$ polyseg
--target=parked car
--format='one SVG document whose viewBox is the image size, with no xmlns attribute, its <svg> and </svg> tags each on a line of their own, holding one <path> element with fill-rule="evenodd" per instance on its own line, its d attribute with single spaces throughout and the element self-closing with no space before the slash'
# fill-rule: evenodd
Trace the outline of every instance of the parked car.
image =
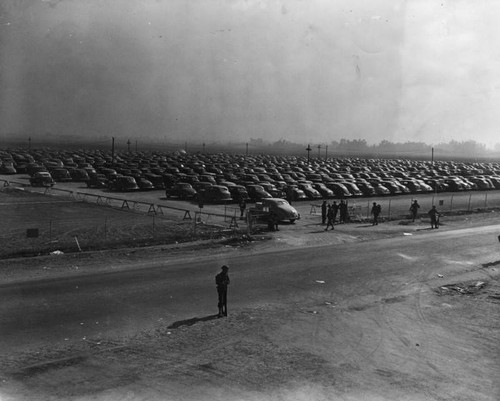
<svg viewBox="0 0 500 401">
<path fill-rule="evenodd" d="M 81 169 L 79 168 L 77 169 L 72 169 L 70 172 L 71 177 L 74 182 L 85 182 L 89 179 L 89 175 L 87 171 L 85 169 Z"/>
<path fill-rule="evenodd" d="M 34 175 L 30 178 L 30 182 L 31 186 L 36 187 L 51 187 L 55 185 L 55 182 L 52 177 L 50 173 L 41 171 L 42 172 L 37 172 L 33 174 Z"/>
<path fill-rule="evenodd" d="M 290 196 L 292 201 L 297 201 L 304 200 L 308 199 L 306 194 L 305 194 L 303 190 L 302 190 L 296 186 L 289 186 L 287 190 L 287 196 Z"/>
<path fill-rule="evenodd" d="M 250 199 L 248 192 L 244 186 L 239 185 L 235 185 L 233 186 L 229 186 L 228 189 L 231 194 L 231 196 L 236 202 L 240 202 L 242 200 L 249 201 Z"/>
<path fill-rule="evenodd" d="M 311 200 L 317 199 L 321 199 L 321 194 L 317 190 L 313 188 L 312 184 L 306 183 L 298 183 L 298 188 L 302 190 L 306 195 L 308 199 L 313 199 Z"/>
<path fill-rule="evenodd" d="M 232 200 L 232 196 L 227 187 L 219 185 L 214 185 L 206 189 L 202 190 L 197 193 L 197 199 L 207 203 L 221 203 L 228 202 Z"/>
<path fill-rule="evenodd" d="M 335 195 L 333 191 L 331 189 L 327 188 L 325 184 L 324 183 L 320 183 L 316 182 L 312 184 L 313 188 L 319 192 L 323 199 L 324 198 L 333 198 Z"/>
<path fill-rule="evenodd" d="M 246 188 L 249 196 L 252 201 L 259 201 L 266 198 L 270 198 L 273 196 L 266 191 L 264 189 L 261 185 L 257 185 L 253 184 L 251 185 L 247 185 Z"/>
<path fill-rule="evenodd" d="M 191 184 L 184 182 L 179 182 L 175 184 L 170 188 L 166 189 L 166 198 L 172 197 L 176 197 L 183 200 L 196 198 L 195 197 L 197 193 L 195 189 L 193 188 Z"/>
<path fill-rule="evenodd" d="M 276 187 L 277 186 L 272 183 L 268 182 L 259 182 L 258 186 L 259 185 L 262 186 L 266 192 L 268 192 L 272 197 L 279 198 L 283 197 L 284 195 L 283 191 L 282 191 Z"/>
<path fill-rule="evenodd" d="M 333 182 L 326 184 L 328 188 L 329 188 L 334 192 L 335 196 L 340 198 L 351 197 L 352 195 L 349 191 L 342 183 L 338 182 Z"/>
<path fill-rule="evenodd" d="M 152 183 L 153 187 L 153 189 L 165 189 L 164 178 L 160 175 L 152 173 L 145 173 L 144 178 Z"/>
<path fill-rule="evenodd" d="M 153 184 L 151 181 L 141 177 L 142 178 L 137 178 L 136 181 L 138 186 L 141 191 L 149 191 L 155 189 Z"/>
<path fill-rule="evenodd" d="M 283 221 L 287 220 L 293 223 L 298 219 L 300 219 L 300 215 L 295 208 L 290 205 L 285 199 L 277 198 L 265 198 L 256 204 L 255 208 L 250 210 L 250 214 L 254 211 L 261 212 L 259 213 L 266 212 L 272 215 L 279 221 Z"/>
<path fill-rule="evenodd" d="M 128 191 L 137 191 L 139 188 L 136 181 L 134 177 L 128 176 L 116 176 L 116 178 L 108 183 L 108 188 L 113 191 L 127 192 Z"/>
<path fill-rule="evenodd" d="M 356 197 L 360 197 L 363 196 L 363 193 L 357 185 L 353 182 L 347 181 L 343 181 L 342 183 L 348 190 L 352 195 Z"/>
<path fill-rule="evenodd" d="M 3 174 L 8 175 L 17 174 L 17 172 L 15 168 L 12 163 L 2 163 L 2 164 L 0 167 L 0 174 Z"/>
<path fill-rule="evenodd" d="M 88 188 L 107 188 L 108 186 L 108 181 L 105 175 L 104 174 L 100 174 L 94 173 L 96 174 L 89 174 L 89 178 L 86 182 Z"/>
</svg>

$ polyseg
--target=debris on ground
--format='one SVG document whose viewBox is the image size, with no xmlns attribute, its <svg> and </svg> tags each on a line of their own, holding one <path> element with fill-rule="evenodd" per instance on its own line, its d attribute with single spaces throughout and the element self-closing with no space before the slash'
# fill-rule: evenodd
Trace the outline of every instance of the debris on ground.
<svg viewBox="0 0 500 401">
<path fill-rule="evenodd" d="M 444 286 L 440 286 L 439 289 L 442 294 L 450 293 L 455 292 L 461 294 L 474 294 L 486 286 L 486 283 L 481 281 L 477 281 L 475 282 L 469 283 L 449 284 Z"/>
<path fill-rule="evenodd" d="M 65 253 L 59 250 L 55 250 L 57 251 L 50 252 L 50 255 L 62 255 Z"/>
</svg>

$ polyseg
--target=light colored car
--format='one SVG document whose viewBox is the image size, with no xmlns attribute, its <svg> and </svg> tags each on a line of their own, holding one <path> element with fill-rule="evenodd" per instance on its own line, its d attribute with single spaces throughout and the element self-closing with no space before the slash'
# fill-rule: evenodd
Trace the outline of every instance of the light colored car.
<svg viewBox="0 0 500 401">
<path fill-rule="evenodd" d="M 273 215 L 276 216 L 279 221 L 283 221 L 288 220 L 292 223 L 294 223 L 296 219 L 300 219 L 300 215 L 295 208 L 290 205 L 285 199 L 279 198 L 265 198 L 256 204 L 256 208 Z"/>
</svg>

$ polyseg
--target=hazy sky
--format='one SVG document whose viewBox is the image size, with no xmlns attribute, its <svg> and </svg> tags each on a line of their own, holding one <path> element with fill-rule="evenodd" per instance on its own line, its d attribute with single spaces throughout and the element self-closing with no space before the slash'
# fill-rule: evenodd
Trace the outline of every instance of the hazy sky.
<svg viewBox="0 0 500 401">
<path fill-rule="evenodd" d="M 374 144 L 385 138 L 394 142 L 421 141 L 431 144 L 452 140 L 474 140 L 490 145 L 498 142 L 496 132 L 500 122 L 500 0 L 281 0 L 2 0 L 0 10 L 0 134 L 13 133 L 20 135 L 41 133 L 103 135 L 134 139 L 149 136 L 169 139 L 206 141 L 219 140 L 246 141 L 251 138 L 286 139 L 296 142 L 322 143 L 343 138 L 356 139 L 363 138 Z"/>
</svg>

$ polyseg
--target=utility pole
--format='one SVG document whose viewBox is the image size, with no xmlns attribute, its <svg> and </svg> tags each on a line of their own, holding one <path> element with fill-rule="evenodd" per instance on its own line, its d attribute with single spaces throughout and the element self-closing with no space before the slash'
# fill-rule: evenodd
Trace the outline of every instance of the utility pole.
<svg viewBox="0 0 500 401">
<path fill-rule="evenodd" d="M 31 150 L 31 137 L 29 137 L 28 140 L 29 144 L 28 145 L 28 150 Z"/>
<path fill-rule="evenodd" d="M 248 153 L 249 145 L 247 141 L 246 146 L 246 156 L 248 156 Z"/>
<path fill-rule="evenodd" d="M 329 159 L 328 158 L 328 145 L 325 145 L 325 160 Z"/>
<path fill-rule="evenodd" d="M 112 137 L 112 166 L 114 166 L 114 149 L 115 139 L 116 138 Z"/>
<path fill-rule="evenodd" d="M 320 153 L 321 145 L 317 145 L 318 151 L 318 159 L 320 159 Z"/>
<path fill-rule="evenodd" d="M 431 150 L 431 163 L 433 166 L 434 160 L 434 147 L 432 147 Z"/>
<path fill-rule="evenodd" d="M 130 153 L 130 145 L 131 143 L 129 138 L 127 142 L 128 149 L 128 153 Z"/>
<path fill-rule="evenodd" d="M 205 154 L 205 143 L 202 144 L 203 150 L 203 154 Z"/>
<path fill-rule="evenodd" d="M 311 148 L 309 144 L 308 143 L 308 147 L 306 149 L 308 156 L 308 164 L 310 160 L 310 153 L 312 149 Z"/>
</svg>

